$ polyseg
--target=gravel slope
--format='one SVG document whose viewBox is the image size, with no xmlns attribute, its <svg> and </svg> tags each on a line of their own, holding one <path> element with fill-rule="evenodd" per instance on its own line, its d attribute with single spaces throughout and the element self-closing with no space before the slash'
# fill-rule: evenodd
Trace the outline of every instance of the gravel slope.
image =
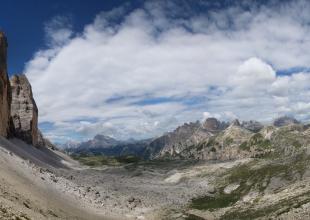
<svg viewBox="0 0 310 220">
<path fill-rule="evenodd" d="M 0 176 L 0 219 L 33 219 L 37 220 L 44 219 L 73 219 L 77 220 L 102 219 L 113 219 L 104 216 L 97 210 L 82 201 L 76 199 L 73 195 L 65 194 L 56 186 L 55 177 L 49 169 L 54 166 L 64 168 L 68 166 L 61 164 L 61 157 L 48 150 L 48 153 L 43 153 L 34 149 L 22 149 L 29 147 L 24 144 L 20 146 L 16 145 L 20 141 L 8 141 L 2 138 L 0 141 L 0 165 L 1 169 Z M 34 164 L 38 164 L 46 168 L 41 168 Z M 27 161 L 20 158 L 29 158 Z M 12 149 L 13 153 L 6 149 Z M 33 155 L 29 157 L 29 151 Z M 70 163 L 67 160 L 67 165 Z M 35 160 L 33 156 L 36 156 Z"/>
</svg>

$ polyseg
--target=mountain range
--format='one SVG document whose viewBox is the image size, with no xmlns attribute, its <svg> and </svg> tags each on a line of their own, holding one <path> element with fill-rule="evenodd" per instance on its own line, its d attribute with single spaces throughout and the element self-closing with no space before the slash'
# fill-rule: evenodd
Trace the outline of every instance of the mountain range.
<svg viewBox="0 0 310 220">
<path fill-rule="evenodd" d="M 296 132 L 307 130 L 308 126 L 302 124 L 292 117 L 284 116 L 275 119 L 271 125 L 265 125 L 256 121 L 244 121 L 240 123 L 237 119 L 230 122 L 222 122 L 215 118 L 208 118 L 202 123 L 198 121 L 184 124 L 176 128 L 174 131 L 165 133 L 161 136 L 150 139 L 137 141 L 119 141 L 107 136 L 100 134 L 96 135 L 93 139 L 85 142 L 77 143 L 73 145 L 69 142 L 61 147 L 72 154 L 93 154 L 98 155 L 102 154 L 108 156 L 117 156 L 132 155 L 146 159 L 186 159 L 209 160 L 225 160 L 234 159 L 251 156 L 256 156 L 271 151 L 271 146 L 278 145 L 275 141 L 278 135 L 286 129 L 296 129 Z M 266 145 L 264 149 L 262 145 Z"/>
</svg>

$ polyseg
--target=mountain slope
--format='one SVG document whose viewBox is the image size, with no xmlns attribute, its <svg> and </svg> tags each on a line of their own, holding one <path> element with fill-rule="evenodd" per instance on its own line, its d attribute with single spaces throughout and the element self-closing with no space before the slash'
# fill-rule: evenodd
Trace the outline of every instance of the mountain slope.
<svg viewBox="0 0 310 220">
<path fill-rule="evenodd" d="M 53 174 L 49 173 L 43 169 L 34 165 L 33 162 L 47 168 L 51 169 L 56 165 L 54 160 L 50 159 L 54 158 L 61 159 L 52 154 L 43 158 L 36 154 L 34 155 L 32 151 L 26 153 L 25 151 L 18 153 L 28 160 L 24 160 L 14 154 L 3 147 L 16 150 L 25 148 L 26 146 L 20 146 L 21 142 L 19 141 L 15 141 L 11 142 L 0 137 L 0 164 L 1 168 L 0 177 L 0 215 L 1 219 L 36 219 L 40 220 L 47 219 L 74 219 L 79 220 L 98 219 L 109 219 L 95 214 L 95 211 L 81 203 L 73 197 L 65 196 L 62 191 L 56 188 L 53 179 Z M 69 164 L 73 161 L 66 160 L 66 163 Z M 31 154 L 32 158 L 26 158 Z M 48 156 L 50 160 L 46 160 Z M 31 162 L 26 162 L 30 160 Z"/>
</svg>

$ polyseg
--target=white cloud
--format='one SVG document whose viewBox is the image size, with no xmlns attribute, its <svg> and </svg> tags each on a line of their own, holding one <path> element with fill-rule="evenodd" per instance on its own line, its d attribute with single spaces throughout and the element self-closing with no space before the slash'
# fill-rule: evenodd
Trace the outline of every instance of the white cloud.
<svg viewBox="0 0 310 220">
<path fill-rule="evenodd" d="M 225 118 L 231 118 L 237 115 L 244 119 L 268 120 L 284 112 L 299 113 L 310 101 L 309 86 L 310 74 L 305 72 L 284 76 L 276 76 L 275 71 L 300 66 L 307 66 L 310 62 L 310 57 L 306 55 L 310 47 L 310 30 L 307 24 L 310 20 L 310 3 L 304 1 L 283 3 L 282 7 L 250 5 L 251 10 L 246 11 L 236 4 L 226 9 L 210 11 L 205 14 L 191 14 L 187 6 L 170 3 L 165 5 L 155 1 L 146 3 L 143 8 L 130 11 L 127 6 L 97 15 L 93 23 L 86 26 L 82 33 L 74 33 L 67 19 L 58 18 L 47 26 L 46 30 L 49 41 L 49 48 L 38 51 L 24 68 L 32 84 L 34 95 L 40 110 L 40 122 L 48 122 L 55 123 L 55 128 L 49 131 L 53 135 L 63 136 L 73 131 L 90 136 L 98 132 L 104 132 L 119 138 L 137 137 L 142 138 L 160 134 L 184 122 L 191 121 L 201 118 L 201 114 L 205 112 Z M 303 112 L 300 118 L 307 119 L 310 115 Z M 301 103 L 298 108 L 291 108 L 297 103 Z M 177 17 L 181 14 L 189 18 Z"/>
<path fill-rule="evenodd" d="M 221 115 L 219 114 L 215 114 L 217 113 L 213 114 L 209 112 L 203 112 L 203 120 L 202 118 L 203 121 L 207 119 L 208 118 L 216 118 L 221 119 Z"/>
<path fill-rule="evenodd" d="M 252 86 L 256 84 L 260 85 L 263 84 L 269 84 L 273 82 L 276 78 L 276 74 L 272 67 L 261 60 L 257 58 L 254 57 L 247 60 L 242 64 L 239 66 L 237 72 L 233 76 L 234 84 L 235 82 L 237 86 Z"/>
<path fill-rule="evenodd" d="M 45 30 L 48 43 L 49 46 L 53 47 L 57 47 L 62 46 L 70 40 L 70 38 L 73 34 L 71 23 L 71 19 L 69 17 L 65 16 L 57 16 L 55 17 L 45 24 Z"/>
</svg>

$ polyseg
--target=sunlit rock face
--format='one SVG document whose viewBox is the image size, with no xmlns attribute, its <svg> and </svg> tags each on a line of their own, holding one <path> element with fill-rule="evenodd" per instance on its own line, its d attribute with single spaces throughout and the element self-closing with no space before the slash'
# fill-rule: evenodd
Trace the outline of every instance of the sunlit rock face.
<svg viewBox="0 0 310 220">
<path fill-rule="evenodd" d="M 7 46 L 8 46 L 6 37 L 4 33 L 0 31 L 0 123 L 0 135 L 3 136 L 8 137 L 10 132 L 10 110 L 11 96 L 10 87 L 7 70 Z"/>
<path fill-rule="evenodd" d="M 23 140 L 27 143 L 38 147 L 39 138 L 38 137 L 39 134 L 38 129 L 38 111 L 34 98 L 33 100 L 32 89 L 30 83 L 25 75 L 15 75 L 10 79 L 12 94 L 11 114 L 13 125 L 13 130 L 14 136 Z"/>
</svg>

